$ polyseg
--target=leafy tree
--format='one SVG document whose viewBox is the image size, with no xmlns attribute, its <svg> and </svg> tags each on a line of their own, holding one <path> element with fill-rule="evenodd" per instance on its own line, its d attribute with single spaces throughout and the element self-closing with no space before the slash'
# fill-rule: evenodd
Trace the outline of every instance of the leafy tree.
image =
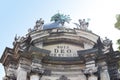
<svg viewBox="0 0 120 80">
<path fill-rule="evenodd" d="M 117 16 L 116 14 L 116 18 L 117 22 L 115 24 L 115 28 L 116 28 L 120 30 L 120 14 L 118 14 Z"/>
<path fill-rule="evenodd" d="M 115 24 L 115 29 L 116 27 L 119 31 L 120 29 L 120 14 L 117 14 L 116 16 L 116 20 L 117 20 Z M 119 46 L 118 48 L 120 52 L 120 38 L 119 40 L 118 38 L 117 43 Z"/>
<path fill-rule="evenodd" d="M 117 43 L 119 46 L 118 48 L 120 52 L 120 38 L 119 40 L 118 38 Z"/>
</svg>

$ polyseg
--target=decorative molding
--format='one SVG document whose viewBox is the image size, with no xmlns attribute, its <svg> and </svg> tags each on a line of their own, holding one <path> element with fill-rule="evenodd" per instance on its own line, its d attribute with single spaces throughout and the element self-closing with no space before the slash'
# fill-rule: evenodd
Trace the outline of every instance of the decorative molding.
<svg viewBox="0 0 120 80">
<path fill-rule="evenodd" d="M 17 66 L 13 64 L 10 64 L 7 69 L 6 74 L 7 76 L 11 77 L 15 77 L 16 76 L 16 72 Z"/>
<path fill-rule="evenodd" d="M 21 68 L 28 72 L 30 72 L 31 68 L 30 65 L 31 63 L 28 59 L 24 58 L 20 58 L 19 63 L 18 69 L 20 67 Z"/>
<path fill-rule="evenodd" d="M 37 59 L 33 59 L 32 61 L 31 68 L 32 72 L 38 73 L 42 74 L 44 71 L 41 64 L 41 60 Z"/>
<path fill-rule="evenodd" d="M 66 76 L 62 75 L 59 79 L 56 80 L 71 80 L 66 77 Z"/>
</svg>

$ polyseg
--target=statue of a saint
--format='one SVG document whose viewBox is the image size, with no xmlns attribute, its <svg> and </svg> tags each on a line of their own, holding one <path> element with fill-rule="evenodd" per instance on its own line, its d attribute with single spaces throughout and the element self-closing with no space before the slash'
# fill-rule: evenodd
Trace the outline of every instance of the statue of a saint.
<svg viewBox="0 0 120 80">
<path fill-rule="evenodd" d="M 39 21 L 38 19 L 36 22 L 36 24 L 34 28 L 35 30 L 42 29 L 43 23 L 44 25 L 44 19 L 43 21 L 41 17 Z"/>
<path fill-rule="evenodd" d="M 85 30 L 87 30 L 89 23 L 84 20 L 86 19 L 80 20 L 82 19 L 77 20 L 79 21 L 80 27 L 79 25 L 80 29 Z"/>
<path fill-rule="evenodd" d="M 16 36 L 18 35 L 16 33 L 13 44 L 13 45 L 17 44 L 15 43 L 18 42 L 20 41 L 20 36 Z"/>
<path fill-rule="evenodd" d="M 104 42 L 103 40 L 104 50 L 103 48 L 104 53 L 106 53 L 112 50 L 112 46 L 111 48 L 112 44 L 112 40 L 111 40 L 106 37 L 105 38 Z"/>
<path fill-rule="evenodd" d="M 88 31 L 89 22 L 88 21 L 91 19 L 87 19 L 87 22 L 85 19 L 81 20 L 83 19 L 80 19 L 78 20 L 79 24 L 77 23 L 73 23 L 77 26 L 78 30 L 80 27 L 80 29 Z"/>
</svg>

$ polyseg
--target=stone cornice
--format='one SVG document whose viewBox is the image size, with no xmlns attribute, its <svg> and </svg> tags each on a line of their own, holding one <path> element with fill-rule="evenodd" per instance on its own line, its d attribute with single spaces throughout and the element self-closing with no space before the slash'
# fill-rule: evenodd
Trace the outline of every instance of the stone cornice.
<svg viewBox="0 0 120 80">
<path fill-rule="evenodd" d="M 58 29 L 60 28 L 56 29 L 44 30 L 39 32 L 39 31 L 35 33 L 33 33 L 31 34 L 32 40 L 34 43 L 46 41 L 46 42 L 49 41 L 49 42 L 54 40 L 55 41 L 59 40 L 57 39 L 62 39 L 62 37 L 65 41 L 65 39 L 69 39 L 69 41 L 73 41 L 71 40 L 75 41 L 74 40 L 78 42 L 76 43 L 82 42 L 83 42 L 83 41 L 87 43 L 91 43 L 93 46 L 95 42 L 96 43 L 97 40 L 99 36 L 94 34 L 90 32 L 82 31 L 84 30 L 74 29 L 70 29 L 64 28 L 66 29 Z"/>
<path fill-rule="evenodd" d="M 63 64 L 67 65 L 70 64 L 68 65 L 81 64 L 85 63 L 83 58 L 75 57 L 52 57 L 48 56 L 48 57 L 43 58 L 42 62 L 45 63 L 50 64 L 54 64 L 65 65 Z"/>
<path fill-rule="evenodd" d="M 13 56 L 14 52 L 13 54 L 13 49 L 6 47 L 6 48 L 0 60 L 0 62 L 4 65 L 6 65 L 10 62 L 15 61 L 14 54 Z M 6 64 L 6 62 L 7 62 L 7 63 Z"/>
</svg>

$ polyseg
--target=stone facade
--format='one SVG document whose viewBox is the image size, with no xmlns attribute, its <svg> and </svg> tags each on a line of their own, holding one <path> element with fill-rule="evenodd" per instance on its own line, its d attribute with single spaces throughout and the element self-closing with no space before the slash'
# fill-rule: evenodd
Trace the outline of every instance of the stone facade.
<svg viewBox="0 0 120 80">
<path fill-rule="evenodd" d="M 86 25 L 87 27 L 80 29 L 82 28 L 76 28 L 72 29 L 70 28 L 66 28 L 66 25 L 63 24 L 58 26 L 57 22 L 51 23 L 53 24 L 47 25 L 45 25 L 43 20 L 41 19 L 36 22 L 37 27 L 36 25 L 34 29 L 29 29 L 29 31 L 26 35 L 25 37 L 15 37 L 15 41 L 13 43 L 13 48 L 6 48 L 0 60 L 3 65 L 5 69 L 6 76 L 2 79 L 5 80 L 119 80 L 118 77 L 119 76 L 117 72 L 114 72 L 118 70 L 118 66 L 117 62 L 118 62 L 120 58 L 119 56 L 120 56 L 118 51 L 113 51 L 112 47 L 112 43 L 110 39 L 101 40 L 100 36 L 97 35 L 93 33 L 89 30 L 87 29 L 88 25 L 84 24 L 78 26 L 83 27 Z M 113 69 L 111 65 L 112 65 L 115 64 L 115 69 Z M 56 26 L 52 29 L 51 26 Z M 47 26 L 47 28 L 43 28 L 46 27 Z"/>
</svg>

